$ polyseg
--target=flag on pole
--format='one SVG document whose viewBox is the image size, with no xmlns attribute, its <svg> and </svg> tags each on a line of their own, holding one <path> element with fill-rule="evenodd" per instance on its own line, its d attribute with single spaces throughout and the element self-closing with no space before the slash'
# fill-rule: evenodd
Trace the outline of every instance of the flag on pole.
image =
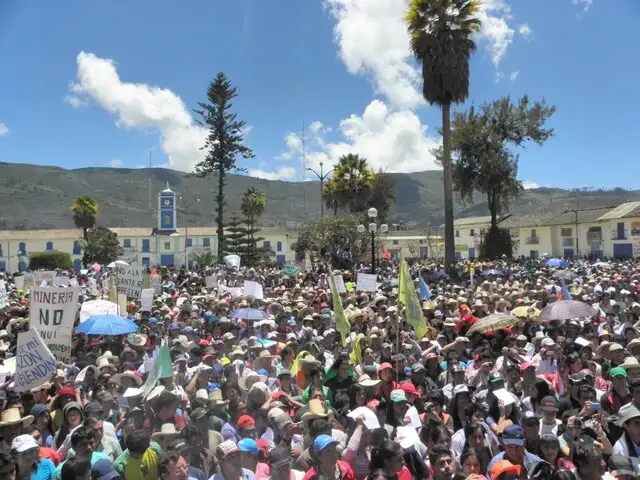
<svg viewBox="0 0 640 480">
<path fill-rule="evenodd" d="M 159 349 L 153 362 L 153 364 L 148 374 L 148 376 L 142 388 L 145 398 L 157 384 L 158 379 L 172 377 L 173 375 L 173 370 L 170 357 L 169 347 L 163 344 Z"/>
<path fill-rule="evenodd" d="M 420 299 L 424 301 L 424 300 L 428 300 L 430 299 L 432 295 L 428 286 L 422 277 L 420 275 L 419 279 L 420 285 Z"/>
<path fill-rule="evenodd" d="M 330 276 L 330 286 L 333 299 L 333 310 L 336 320 L 336 329 L 340 332 L 342 340 L 342 345 L 346 347 L 346 341 L 351 329 L 349 322 L 346 317 L 335 281 L 335 276 Z"/>
<path fill-rule="evenodd" d="M 405 305 L 406 309 L 405 313 L 407 321 L 414 329 L 418 340 L 422 339 L 427 332 L 427 329 L 420 305 L 404 256 L 401 256 L 399 282 L 399 289 L 398 298 L 400 302 Z"/>
<path fill-rule="evenodd" d="M 566 300 L 572 300 L 572 297 L 564 280 L 562 279 L 561 278 L 562 293 L 563 299 Z"/>
</svg>

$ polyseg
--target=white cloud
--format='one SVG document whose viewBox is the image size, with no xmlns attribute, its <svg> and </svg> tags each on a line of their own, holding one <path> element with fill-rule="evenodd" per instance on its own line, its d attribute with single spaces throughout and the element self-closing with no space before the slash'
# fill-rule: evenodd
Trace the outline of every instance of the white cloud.
<svg viewBox="0 0 640 480">
<path fill-rule="evenodd" d="M 194 123 L 188 109 L 178 95 L 167 89 L 142 83 L 123 82 L 120 78 L 114 60 L 98 57 L 91 53 L 81 52 L 77 57 L 77 75 L 76 82 L 72 83 L 67 101 L 73 105 L 81 106 L 83 102 L 90 100 L 116 117 L 116 126 L 123 128 L 139 129 L 143 131 L 154 130 L 160 132 L 162 149 L 168 158 L 170 167 L 182 171 L 191 171 L 196 163 L 203 159 L 205 154 L 200 148 L 204 143 L 207 130 Z"/>
<path fill-rule="evenodd" d="M 261 169 L 251 169 L 247 172 L 249 176 L 254 177 L 270 180 L 293 180 L 296 176 L 296 169 L 292 167 L 282 167 L 278 170 L 269 172 Z"/>
<path fill-rule="evenodd" d="M 526 190 L 535 189 L 539 188 L 542 186 L 532 181 L 522 181 L 523 188 Z"/>
<path fill-rule="evenodd" d="M 588 11 L 591 7 L 593 3 L 593 0 L 572 0 L 572 4 L 576 6 L 581 7 L 583 13 Z"/>
<path fill-rule="evenodd" d="M 341 156 L 351 153 L 357 154 L 365 158 L 374 170 L 381 168 L 386 171 L 395 172 L 412 172 L 438 168 L 435 163 L 432 150 L 440 144 L 440 138 L 429 136 L 427 126 L 421 124 L 419 117 L 411 110 L 394 110 L 381 100 L 373 100 L 366 108 L 362 116 L 353 114 L 341 122 L 339 130 L 343 140 L 335 142 L 328 141 L 326 137 L 328 130 L 324 127 L 313 130 L 309 127 L 305 133 L 306 139 L 306 161 L 308 166 L 317 170 L 322 160 L 325 171 L 336 163 Z M 291 140 L 292 137 L 300 140 L 300 133 L 288 133 L 286 138 L 290 149 L 282 156 L 288 158 L 301 158 L 301 142 Z"/>
<path fill-rule="evenodd" d="M 515 72 L 511 72 L 510 77 L 510 81 L 513 82 L 516 80 L 519 74 L 519 71 L 513 71 Z"/>
<path fill-rule="evenodd" d="M 113 158 L 109 163 L 109 166 L 112 168 L 122 168 L 124 165 L 123 161 L 117 158 Z"/>
<path fill-rule="evenodd" d="M 0 136 L 7 135 L 5 134 L 9 133 L 9 128 L 4 123 L 0 122 Z"/>
<path fill-rule="evenodd" d="M 520 35 L 527 39 L 533 34 L 532 30 L 528 24 L 523 24 L 519 26 L 518 31 Z"/>
</svg>

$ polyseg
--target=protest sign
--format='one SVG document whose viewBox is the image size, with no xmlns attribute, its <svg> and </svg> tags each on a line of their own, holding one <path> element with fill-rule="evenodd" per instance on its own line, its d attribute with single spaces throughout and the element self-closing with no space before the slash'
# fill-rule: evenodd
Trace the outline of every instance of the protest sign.
<svg viewBox="0 0 640 480">
<path fill-rule="evenodd" d="M 306 251 L 305 253 L 304 266 L 305 271 L 308 272 L 312 271 L 312 266 L 311 255 L 309 251 Z"/>
<path fill-rule="evenodd" d="M 150 282 L 151 288 L 155 289 L 154 290 L 154 294 L 157 295 L 161 295 L 162 293 L 162 280 L 160 275 L 154 274 L 155 275 L 151 275 Z"/>
<path fill-rule="evenodd" d="M 357 290 L 364 292 L 377 292 L 377 275 L 373 274 L 369 274 L 358 272 L 357 277 Z"/>
<path fill-rule="evenodd" d="M 58 286 L 65 287 L 70 285 L 70 280 L 68 277 L 64 276 L 56 276 L 54 279 L 54 286 Z"/>
<path fill-rule="evenodd" d="M 16 354 L 16 369 L 14 377 L 14 385 L 13 390 L 20 392 L 26 391 L 41 385 L 51 379 L 52 375 L 56 372 L 58 362 L 42 339 L 37 330 L 32 327 L 32 329 L 18 334 Z"/>
<path fill-rule="evenodd" d="M 56 359 L 65 362 L 70 359 L 72 330 L 75 322 L 79 292 L 78 288 L 52 287 L 36 287 L 31 295 L 31 305 L 30 310 L 31 326 L 36 328 Z"/>
<path fill-rule="evenodd" d="M 118 265 L 115 267 L 117 292 L 119 294 L 125 295 L 130 298 L 139 299 L 143 285 L 145 267 L 140 266 L 122 265 Z"/>
<path fill-rule="evenodd" d="M 205 276 L 205 284 L 207 288 L 215 288 L 217 285 L 217 276 L 215 275 Z"/>
<path fill-rule="evenodd" d="M 23 284 L 23 291 L 26 292 L 32 292 L 35 287 L 35 275 L 33 274 L 25 274 L 22 280 Z"/>
<path fill-rule="evenodd" d="M 338 293 L 345 293 L 347 292 L 344 281 L 342 275 L 338 275 L 330 277 L 329 278 L 329 282 L 331 282 L 332 277 L 335 281 L 335 283 Z"/>
<path fill-rule="evenodd" d="M 35 286 L 42 286 L 43 282 L 46 282 L 46 286 L 55 286 L 56 271 L 36 271 L 35 274 Z"/>
<path fill-rule="evenodd" d="M 237 298 L 244 295 L 244 288 L 242 287 L 237 287 L 219 286 L 219 293 L 222 295 L 229 295 L 233 298 Z"/>
<path fill-rule="evenodd" d="M 21 276 L 18 276 L 14 277 L 15 288 L 18 290 L 20 290 L 24 291 L 24 282 L 25 278 L 22 274 Z"/>
<path fill-rule="evenodd" d="M 69 279 L 69 286 L 75 287 L 79 287 L 77 278 L 74 277 L 74 278 Z"/>
<path fill-rule="evenodd" d="M 223 258 L 223 259 L 225 263 L 228 267 L 232 267 L 239 268 L 240 266 L 241 258 L 237 255 L 228 255 Z"/>
<path fill-rule="evenodd" d="M 89 295 L 94 296 L 98 296 L 99 294 L 96 278 L 89 278 L 88 283 L 88 289 Z"/>
<path fill-rule="evenodd" d="M 288 263 L 283 267 L 282 272 L 284 274 L 290 276 L 295 276 L 299 273 L 300 269 L 301 268 L 297 266 L 292 263 Z"/>
<path fill-rule="evenodd" d="M 119 308 L 119 315 L 123 316 L 127 316 L 127 296 L 124 294 L 118 294 L 117 297 L 117 301 Z"/>
<path fill-rule="evenodd" d="M 106 300 L 91 300 L 83 303 L 80 311 L 80 315 L 79 319 L 80 323 L 85 322 L 89 317 L 99 315 L 108 315 L 106 314 L 118 315 L 118 306 L 116 303 L 110 302 Z"/>
<path fill-rule="evenodd" d="M 143 289 L 141 295 L 141 306 L 140 310 L 143 312 L 152 312 L 152 307 L 154 295 L 154 289 L 149 288 L 147 289 Z"/>
<path fill-rule="evenodd" d="M 244 283 L 244 293 L 245 295 L 254 297 L 256 299 L 262 299 L 264 298 L 262 285 L 257 282 L 253 281 L 245 280 Z"/>
<path fill-rule="evenodd" d="M 4 280 L 0 280 L 0 308 L 4 308 L 6 305 L 7 294 L 5 281 Z"/>
</svg>

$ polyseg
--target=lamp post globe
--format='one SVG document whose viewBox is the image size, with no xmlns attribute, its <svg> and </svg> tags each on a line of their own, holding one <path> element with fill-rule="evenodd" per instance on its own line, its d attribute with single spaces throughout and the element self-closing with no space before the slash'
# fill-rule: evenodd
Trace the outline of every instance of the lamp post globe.
<svg viewBox="0 0 640 480">
<path fill-rule="evenodd" d="M 372 207 L 368 210 L 367 214 L 369 218 L 374 219 L 377 217 L 378 213 L 376 208 Z"/>
</svg>

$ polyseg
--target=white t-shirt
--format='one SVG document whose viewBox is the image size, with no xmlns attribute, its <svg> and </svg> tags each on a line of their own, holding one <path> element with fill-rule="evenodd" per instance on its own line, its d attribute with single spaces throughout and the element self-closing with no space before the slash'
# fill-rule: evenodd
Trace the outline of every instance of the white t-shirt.
<svg viewBox="0 0 640 480">
<path fill-rule="evenodd" d="M 539 430 L 540 435 L 547 434 L 551 434 L 555 436 L 557 436 L 558 432 L 558 427 L 562 424 L 562 420 L 555 419 L 556 424 L 547 424 L 542 421 L 540 423 L 540 432 Z"/>
</svg>

